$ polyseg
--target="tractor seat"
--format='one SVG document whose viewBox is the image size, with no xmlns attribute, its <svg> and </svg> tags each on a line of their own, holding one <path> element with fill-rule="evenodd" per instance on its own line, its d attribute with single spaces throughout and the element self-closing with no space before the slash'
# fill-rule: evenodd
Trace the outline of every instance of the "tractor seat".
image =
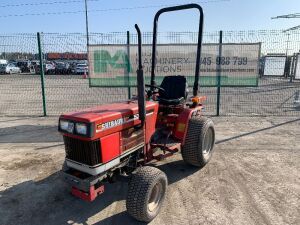
<svg viewBox="0 0 300 225">
<path fill-rule="evenodd" d="M 160 87 L 164 89 L 166 91 L 163 91 L 159 90 L 159 95 L 158 100 L 160 104 L 167 105 L 176 105 L 184 103 L 187 97 L 188 93 L 188 88 L 187 81 L 185 76 L 181 76 L 177 75 L 179 76 L 165 76 L 160 86 Z"/>
</svg>

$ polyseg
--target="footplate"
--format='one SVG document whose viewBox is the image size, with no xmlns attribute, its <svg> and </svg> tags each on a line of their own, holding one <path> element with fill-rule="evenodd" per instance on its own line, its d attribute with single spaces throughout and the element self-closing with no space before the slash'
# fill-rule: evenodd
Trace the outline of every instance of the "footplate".
<svg viewBox="0 0 300 225">
<path fill-rule="evenodd" d="M 161 149 L 166 151 L 173 152 L 175 151 L 176 152 L 180 149 L 181 143 L 182 142 L 178 142 L 178 141 L 171 138 L 167 138 L 169 139 L 162 139 L 158 140 L 154 143 L 151 143 L 152 148 L 153 147 L 157 147 L 161 148 Z"/>
</svg>

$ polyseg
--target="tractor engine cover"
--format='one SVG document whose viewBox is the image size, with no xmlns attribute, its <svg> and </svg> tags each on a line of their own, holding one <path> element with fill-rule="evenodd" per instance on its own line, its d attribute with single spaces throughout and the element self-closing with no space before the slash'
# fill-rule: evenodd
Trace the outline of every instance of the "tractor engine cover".
<svg viewBox="0 0 300 225">
<path fill-rule="evenodd" d="M 59 131 L 63 134 L 66 154 L 66 162 L 67 166 L 92 175 L 98 175 L 121 163 L 122 159 L 131 153 L 145 146 L 150 140 L 152 135 L 155 131 L 155 126 L 158 110 L 158 104 L 154 102 L 146 102 L 146 118 L 144 127 L 140 128 L 140 123 L 138 111 L 138 105 L 137 101 L 128 101 L 121 103 L 115 103 L 103 105 L 75 112 L 67 113 L 60 116 L 59 121 Z"/>
</svg>

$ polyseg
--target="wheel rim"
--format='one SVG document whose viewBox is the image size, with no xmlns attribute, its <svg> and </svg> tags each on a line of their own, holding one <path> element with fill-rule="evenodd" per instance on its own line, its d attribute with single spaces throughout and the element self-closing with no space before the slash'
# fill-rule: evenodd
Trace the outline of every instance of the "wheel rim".
<svg viewBox="0 0 300 225">
<path fill-rule="evenodd" d="M 207 131 L 204 138 L 203 153 L 204 155 L 208 155 L 211 152 L 213 144 L 213 138 L 214 140 L 213 133 L 213 129 L 210 127 Z"/>
<path fill-rule="evenodd" d="M 161 183 L 156 183 L 151 192 L 151 194 L 148 203 L 148 210 L 151 212 L 155 211 L 158 207 L 162 198 L 163 194 L 163 187 Z"/>
</svg>

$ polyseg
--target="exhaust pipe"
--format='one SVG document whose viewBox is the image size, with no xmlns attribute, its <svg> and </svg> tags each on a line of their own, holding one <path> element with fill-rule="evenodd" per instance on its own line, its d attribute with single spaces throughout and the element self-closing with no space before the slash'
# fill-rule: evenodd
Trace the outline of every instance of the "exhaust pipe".
<svg viewBox="0 0 300 225">
<path fill-rule="evenodd" d="M 141 121 L 141 125 L 143 128 L 145 121 L 146 114 L 145 105 L 145 86 L 143 70 L 142 61 L 142 46 L 141 48 L 142 43 L 141 32 L 137 24 L 135 24 L 135 28 L 137 32 L 138 38 L 138 60 L 137 79 L 137 84 L 138 98 L 138 102 L 139 120 Z"/>
</svg>

